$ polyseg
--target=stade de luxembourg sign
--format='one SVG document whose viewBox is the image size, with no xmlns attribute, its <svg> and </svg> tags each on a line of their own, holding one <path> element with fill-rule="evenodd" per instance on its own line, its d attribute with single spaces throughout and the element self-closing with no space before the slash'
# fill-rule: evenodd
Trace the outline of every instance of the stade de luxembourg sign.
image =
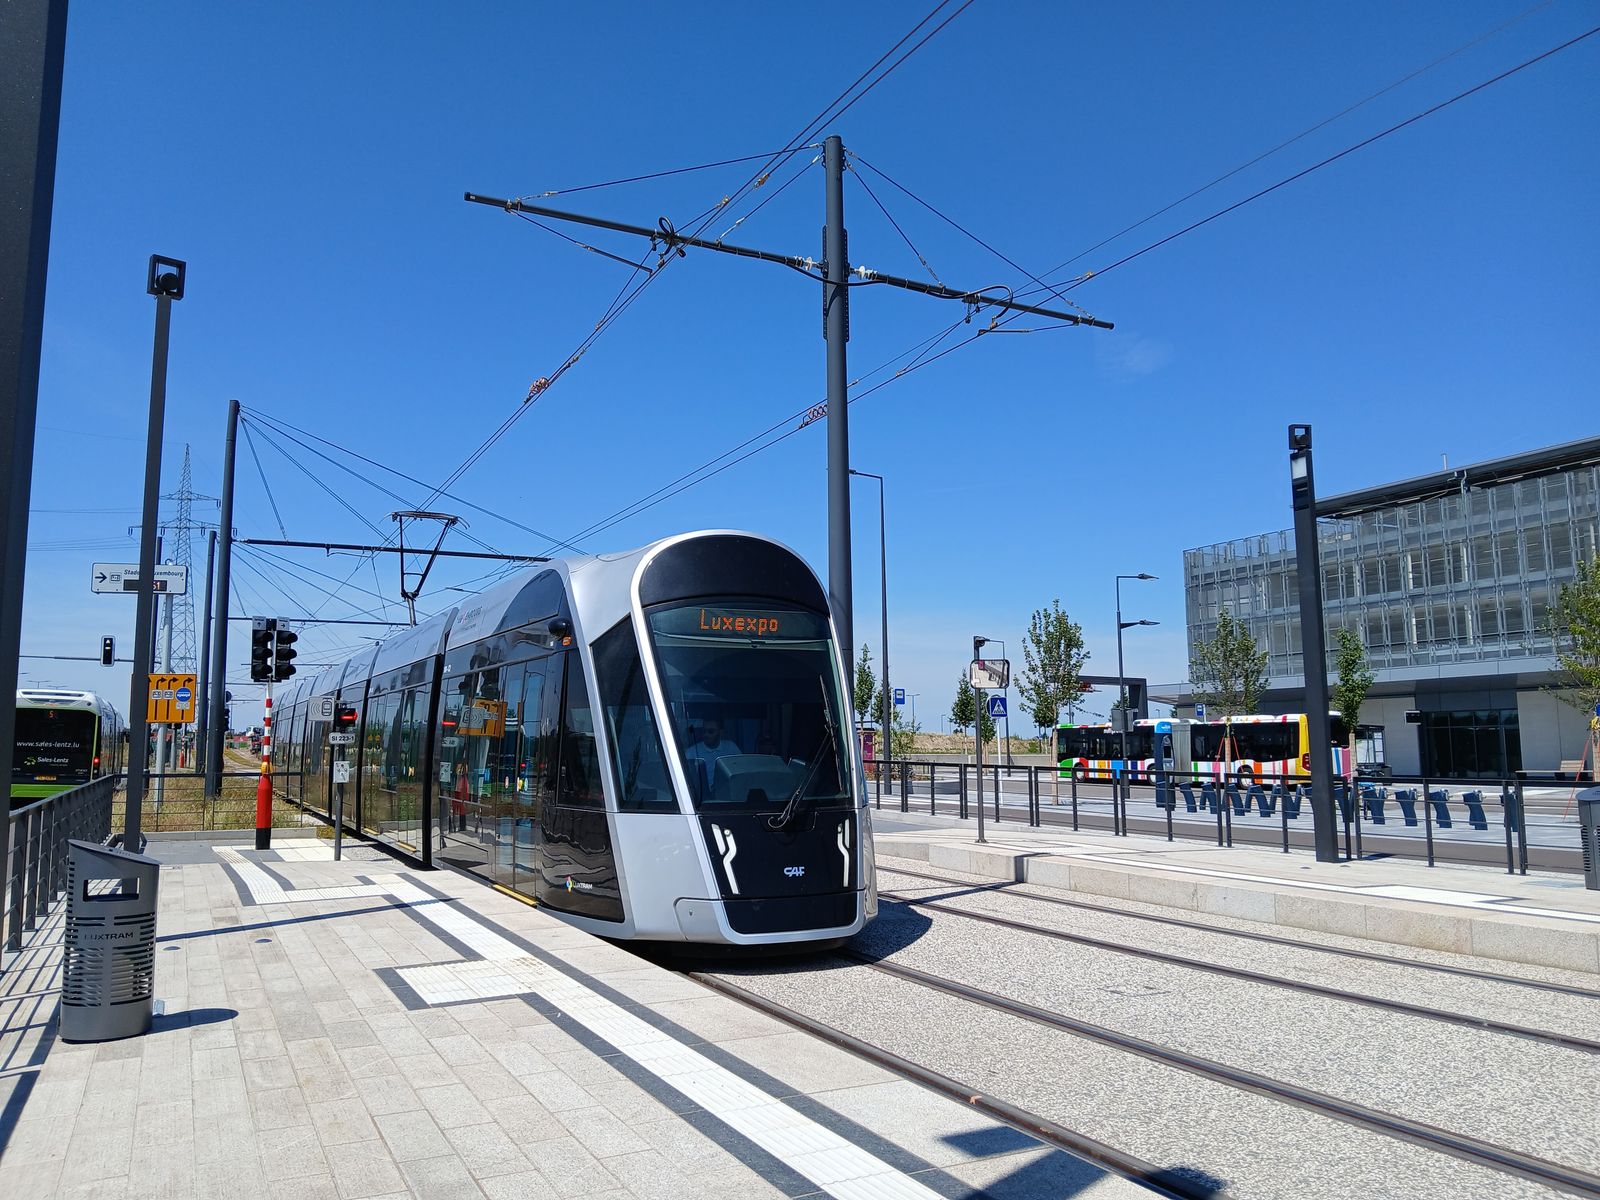
<svg viewBox="0 0 1600 1200">
<path fill-rule="evenodd" d="M 91 571 L 91 591 L 95 593 L 136 593 L 139 586 L 139 563 L 93 563 Z M 188 568 L 181 564 L 157 564 L 153 573 L 153 591 L 158 594 L 179 595 L 188 593 Z"/>
</svg>

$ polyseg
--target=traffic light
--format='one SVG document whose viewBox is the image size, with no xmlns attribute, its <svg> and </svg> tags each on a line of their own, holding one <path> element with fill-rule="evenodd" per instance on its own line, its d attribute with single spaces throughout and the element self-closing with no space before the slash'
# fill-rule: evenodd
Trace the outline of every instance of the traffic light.
<svg viewBox="0 0 1600 1200">
<path fill-rule="evenodd" d="M 104 636 L 101 642 L 101 662 L 103 666 L 113 666 L 115 661 L 115 638 L 110 636 Z"/>
<path fill-rule="evenodd" d="M 276 622 L 271 618 L 254 617 L 252 621 L 251 664 L 251 680 L 255 682 L 265 682 L 272 678 L 273 645 Z"/>
<path fill-rule="evenodd" d="M 280 682 L 295 674 L 296 669 L 291 660 L 297 656 L 297 652 L 292 648 L 292 644 L 298 640 L 298 634 L 281 627 L 276 630 L 275 639 L 272 679 Z"/>
<path fill-rule="evenodd" d="M 341 704 L 336 707 L 334 723 L 336 729 L 353 728 L 357 721 L 357 709 L 352 705 Z"/>
</svg>

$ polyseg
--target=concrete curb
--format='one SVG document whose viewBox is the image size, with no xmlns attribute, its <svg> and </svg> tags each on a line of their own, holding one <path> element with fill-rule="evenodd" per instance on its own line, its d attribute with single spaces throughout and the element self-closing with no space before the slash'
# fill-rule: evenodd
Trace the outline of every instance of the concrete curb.
<svg viewBox="0 0 1600 1200">
<path fill-rule="evenodd" d="M 1274 887 L 1267 883 L 1209 879 L 1161 871 L 1145 864 L 1092 862 L 1045 853 L 879 838 L 879 856 L 926 862 L 929 866 L 980 876 L 1247 920 L 1402 945 L 1526 964 L 1600 974 L 1600 929 L 1563 927 L 1567 923 L 1519 914 L 1498 914 L 1381 897 L 1364 897 Z"/>
</svg>

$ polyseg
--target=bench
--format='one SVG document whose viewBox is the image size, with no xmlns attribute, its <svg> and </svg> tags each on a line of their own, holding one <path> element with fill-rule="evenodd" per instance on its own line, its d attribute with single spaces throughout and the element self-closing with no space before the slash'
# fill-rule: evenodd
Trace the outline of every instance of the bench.
<svg viewBox="0 0 1600 1200">
<path fill-rule="evenodd" d="M 1414 826 L 1419 825 L 1416 810 L 1417 788 L 1401 788 L 1395 790 L 1394 797 L 1401 809 L 1405 826 Z"/>
<path fill-rule="evenodd" d="M 1213 813 L 1220 811 L 1216 792 L 1214 786 L 1210 783 L 1202 784 L 1201 803 L 1204 810 Z"/>
<path fill-rule="evenodd" d="M 1477 790 L 1463 792 L 1461 799 L 1468 811 L 1470 828 L 1485 831 L 1489 828 L 1482 801 L 1483 793 Z"/>
<path fill-rule="evenodd" d="M 1428 799 L 1433 809 L 1436 824 L 1441 828 L 1452 828 L 1452 823 L 1448 807 L 1449 793 L 1447 789 L 1437 789 L 1430 791 Z"/>
<path fill-rule="evenodd" d="M 1189 783 L 1186 782 L 1177 784 L 1178 790 L 1183 796 L 1187 812 L 1193 813 L 1198 811 L 1192 785 Z"/>
<path fill-rule="evenodd" d="M 1371 785 L 1362 785 L 1360 793 L 1364 807 L 1370 820 L 1376 824 L 1386 824 L 1385 807 L 1385 797 L 1382 789 Z"/>
</svg>

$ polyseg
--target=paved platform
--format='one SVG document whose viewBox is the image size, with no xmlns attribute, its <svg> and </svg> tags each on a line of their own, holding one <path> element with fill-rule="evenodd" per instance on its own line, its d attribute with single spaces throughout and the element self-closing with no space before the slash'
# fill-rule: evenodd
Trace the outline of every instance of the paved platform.
<svg viewBox="0 0 1600 1200">
<path fill-rule="evenodd" d="M 359 844 L 336 864 L 326 841 L 282 839 L 270 853 L 231 845 L 152 841 L 149 853 L 162 861 L 157 982 L 159 1015 L 150 1034 L 119 1042 L 73 1046 L 56 1038 L 60 908 L 0 976 L 0 1197 L 49 1197 L 430 1197 L 736 1198 L 828 1196 L 855 1198 L 1130 1196 L 1145 1190 L 1033 1139 L 458 874 L 412 871 Z"/>
<path fill-rule="evenodd" d="M 1009 822 L 989 823 L 987 845 L 975 845 L 975 823 L 952 817 L 903 814 L 886 809 L 873 814 L 878 855 L 914 860 L 978 876 L 1047 886 L 1188 910 L 1437 950 L 1571 970 L 1600 973 L 1600 891 L 1586 891 L 1581 877 L 1554 873 L 1508 874 L 1502 869 L 1455 864 L 1431 868 L 1412 860 L 1385 857 L 1319 864 L 1304 850 L 1286 855 L 1275 849 L 1236 845 L 1230 848 L 1140 835 L 1117 837 L 1107 831 L 1034 828 Z"/>
</svg>

